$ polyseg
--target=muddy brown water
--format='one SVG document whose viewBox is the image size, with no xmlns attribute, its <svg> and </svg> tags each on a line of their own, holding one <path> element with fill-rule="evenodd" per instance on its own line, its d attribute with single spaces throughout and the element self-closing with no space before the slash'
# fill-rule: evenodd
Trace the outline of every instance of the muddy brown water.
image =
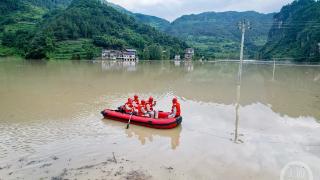
<svg viewBox="0 0 320 180">
<path fill-rule="evenodd" d="M 304 172 L 311 172 L 313 179 L 320 179 L 320 66 L 311 66 L 281 65 L 249 63 L 243 64 L 241 81 L 239 81 L 238 63 L 219 62 L 213 63 L 155 62 L 124 63 L 116 62 L 81 62 L 77 61 L 59 62 L 31 62 L 9 59 L 0 60 L 0 179 L 155 179 L 273 179 L 302 177 L 307 179 L 312 176 Z M 129 130 L 125 130 L 125 124 L 104 119 L 99 112 L 105 108 L 115 108 L 136 92 L 144 99 L 152 95 L 158 102 L 157 109 L 169 111 L 171 98 L 177 95 L 182 105 L 183 121 L 180 127 L 170 130 L 157 130 L 131 125 Z M 311 171 L 297 172 L 281 176 L 286 166 L 293 162 L 298 162 Z"/>
</svg>

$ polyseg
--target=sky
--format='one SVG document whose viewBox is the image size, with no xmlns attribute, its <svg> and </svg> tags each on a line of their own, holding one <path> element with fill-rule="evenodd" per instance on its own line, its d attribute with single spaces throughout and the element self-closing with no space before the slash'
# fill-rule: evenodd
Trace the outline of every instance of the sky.
<svg viewBox="0 0 320 180">
<path fill-rule="evenodd" d="M 282 6 L 290 3 L 294 0 L 108 0 L 108 1 L 119 5 L 133 12 L 156 16 L 172 21 L 177 18 L 183 15 L 192 14 L 196 14 L 204 12 L 213 11 L 219 12 L 226 11 L 248 11 L 252 10 L 264 13 L 277 12 L 281 9 Z"/>
</svg>

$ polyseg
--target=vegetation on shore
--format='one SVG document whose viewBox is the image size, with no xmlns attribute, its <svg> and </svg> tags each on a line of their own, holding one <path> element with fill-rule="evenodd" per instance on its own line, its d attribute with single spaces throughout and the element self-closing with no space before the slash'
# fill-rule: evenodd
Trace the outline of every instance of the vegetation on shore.
<svg viewBox="0 0 320 180">
<path fill-rule="evenodd" d="M 1 24 L 4 31 L 1 35 L 2 52 L 2 56 L 16 54 L 23 56 L 28 59 L 41 59 L 45 58 L 62 59 L 76 59 L 80 58 L 91 59 L 99 55 L 99 49 L 104 48 L 122 49 L 127 48 L 134 48 L 138 50 L 141 58 L 146 59 L 152 58 L 153 47 L 157 47 L 163 51 L 170 53 L 169 58 L 175 55 L 183 52 L 187 45 L 178 39 L 165 34 L 150 26 L 138 22 L 133 18 L 117 11 L 113 8 L 97 0 L 75 0 L 65 9 L 54 9 L 38 8 L 43 11 L 35 12 L 38 18 L 34 20 L 26 22 L 19 21 Z M 25 8 L 31 9 L 31 7 L 37 7 L 30 4 L 25 4 L 22 9 L 17 10 L 25 15 L 34 11 L 26 11 Z M 29 27 L 22 27 L 18 24 L 27 24 Z M 12 17 L 18 17 L 13 12 Z"/>
<path fill-rule="evenodd" d="M 268 37 L 268 41 L 265 46 L 261 49 L 260 54 L 260 58 L 265 59 L 276 59 L 280 60 L 289 58 L 293 58 L 293 60 L 303 62 L 307 61 L 312 62 L 320 62 L 320 1 L 310 0 L 297 0 L 292 3 L 282 8 L 281 11 L 274 16 L 274 22 Z"/>
<path fill-rule="evenodd" d="M 246 38 L 245 54 L 249 56 L 249 58 L 255 58 L 259 49 L 264 45 L 267 39 L 268 32 L 271 26 L 273 14 L 263 14 L 252 11 L 242 12 L 235 12 L 232 11 L 228 12 L 208 12 L 195 15 L 187 15 L 179 18 L 173 22 L 167 32 L 186 41 L 190 45 L 194 47 L 198 56 L 207 59 L 221 58 L 226 59 L 230 58 L 234 59 L 239 57 L 241 33 L 237 26 L 239 22 L 244 19 L 248 20 L 251 24 L 251 30 L 247 31 Z"/>
</svg>

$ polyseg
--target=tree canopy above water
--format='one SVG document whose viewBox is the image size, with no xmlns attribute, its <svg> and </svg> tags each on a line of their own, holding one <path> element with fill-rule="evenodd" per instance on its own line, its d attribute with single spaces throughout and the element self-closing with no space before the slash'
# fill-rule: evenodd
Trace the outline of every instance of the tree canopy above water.
<svg viewBox="0 0 320 180">
<path fill-rule="evenodd" d="M 98 0 L 75 0 L 65 9 L 49 11 L 49 13 L 43 16 L 43 20 L 40 21 L 32 32 L 34 36 L 27 39 L 30 43 L 30 48 L 24 51 L 27 58 L 45 58 L 49 52 L 54 51 L 56 42 L 83 39 L 91 39 L 93 44 L 97 47 L 110 48 L 136 48 L 142 55 L 142 51 L 147 47 L 153 45 L 161 46 L 163 49 L 174 50 L 175 53 L 181 53 L 187 46 L 186 44 L 178 39 L 161 32 L 150 26 L 137 22 L 134 18 L 119 12 L 110 6 Z M 16 47 L 14 43 L 9 43 L 16 41 L 14 38 L 17 32 L 6 32 L 4 35 L 4 40 L 2 44 Z"/>
</svg>

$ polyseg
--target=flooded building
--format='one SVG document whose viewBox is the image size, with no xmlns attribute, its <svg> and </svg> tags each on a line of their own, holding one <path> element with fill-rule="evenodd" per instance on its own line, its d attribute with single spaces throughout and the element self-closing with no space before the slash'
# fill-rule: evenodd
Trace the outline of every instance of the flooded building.
<svg viewBox="0 0 320 180">
<path fill-rule="evenodd" d="M 185 54 L 184 59 L 187 60 L 192 60 L 194 56 L 195 53 L 193 48 L 188 48 L 185 50 Z"/>
<path fill-rule="evenodd" d="M 134 49 L 127 49 L 124 51 L 122 51 L 122 60 L 127 61 L 134 61 L 138 60 L 138 58 L 136 54 L 137 54 L 137 51 Z"/>
<path fill-rule="evenodd" d="M 181 59 L 180 55 L 175 55 L 175 56 L 174 60 L 177 61 L 181 60 Z"/>
<path fill-rule="evenodd" d="M 102 60 L 115 60 L 132 61 L 136 61 L 138 60 L 137 51 L 134 49 L 128 49 L 120 51 L 118 50 L 113 50 L 103 49 L 102 52 L 101 56 Z"/>
<path fill-rule="evenodd" d="M 122 52 L 117 50 L 109 50 L 105 49 L 103 50 L 102 51 L 102 59 L 107 60 L 116 60 L 120 58 L 121 58 L 122 54 Z"/>
</svg>

